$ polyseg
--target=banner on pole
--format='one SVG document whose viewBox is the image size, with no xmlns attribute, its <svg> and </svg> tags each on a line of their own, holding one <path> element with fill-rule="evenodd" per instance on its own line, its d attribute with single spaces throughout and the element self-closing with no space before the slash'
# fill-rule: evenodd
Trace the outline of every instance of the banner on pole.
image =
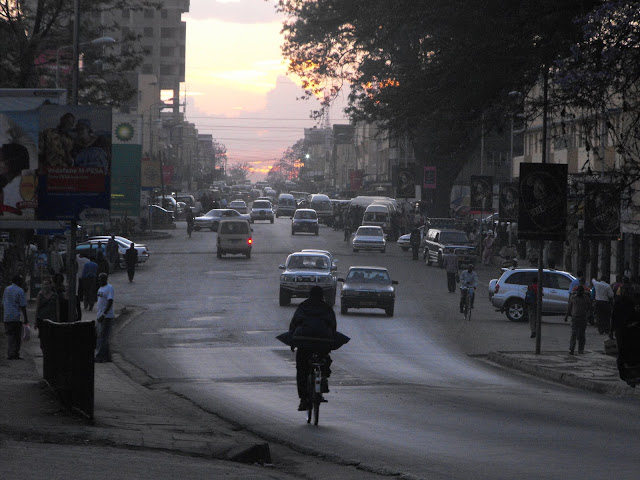
<svg viewBox="0 0 640 480">
<path fill-rule="evenodd" d="M 499 200 L 499 220 L 502 222 L 516 222 L 518 218 L 519 191 L 517 183 L 504 183 L 500 185 Z"/>
<path fill-rule="evenodd" d="M 470 207 L 472 211 L 493 211 L 493 177 L 489 176 L 471 176 L 470 191 Z"/>
<path fill-rule="evenodd" d="M 565 240 L 567 220 L 567 183 L 568 165 L 524 163 L 520 165 L 519 188 L 518 233 L 519 239 L 560 241 Z"/>
<path fill-rule="evenodd" d="M 620 202 L 620 194 L 619 187 L 613 184 L 591 183 L 586 183 L 584 186 L 585 201 L 584 210 L 584 225 L 583 234 L 585 237 L 598 238 L 617 238 L 620 234 L 620 219 L 621 215 Z"/>
</svg>

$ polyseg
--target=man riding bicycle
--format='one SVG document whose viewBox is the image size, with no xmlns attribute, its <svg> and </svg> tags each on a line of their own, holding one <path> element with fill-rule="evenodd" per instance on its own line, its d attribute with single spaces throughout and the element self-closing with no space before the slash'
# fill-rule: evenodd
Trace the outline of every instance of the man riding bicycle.
<svg viewBox="0 0 640 480">
<path fill-rule="evenodd" d="M 317 285 L 310 289 L 310 297 L 301 303 L 296 310 L 290 323 L 289 330 L 294 337 L 316 338 L 321 340 L 330 339 L 335 335 L 337 327 L 335 314 L 331 306 L 323 300 L 323 289 Z M 319 348 L 298 348 L 296 356 L 297 386 L 300 403 L 298 407 L 298 411 L 304 411 L 308 409 L 306 386 L 307 378 L 310 370 L 309 361 L 313 353 L 319 349 L 326 353 L 326 359 L 324 376 L 328 377 L 330 373 L 331 358 L 328 354 L 329 349 L 318 342 Z"/>
<path fill-rule="evenodd" d="M 460 289 L 461 293 L 460 304 L 460 313 L 465 313 L 464 310 L 466 305 L 468 292 L 466 288 L 477 288 L 478 284 L 478 278 L 476 273 L 474 270 L 474 264 L 469 264 L 466 270 L 463 271 L 460 276 Z M 471 308 L 473 308 L 474 301 L 475 299 L 475 295 L 472 295 L 471 300 Z"/>
</svg>

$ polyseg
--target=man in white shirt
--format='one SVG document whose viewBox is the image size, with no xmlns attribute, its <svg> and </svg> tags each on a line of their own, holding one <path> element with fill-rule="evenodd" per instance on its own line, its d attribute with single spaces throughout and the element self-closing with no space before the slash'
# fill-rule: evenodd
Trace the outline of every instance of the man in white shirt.
<svg viewBox="0 0 640 480">
<path fill-rule="evenodd" d="M 108 276 L 105 272 L 99 274 L 98 278 L 98 282 L 100 286 L 97 293 L 97 350 L 95 362 L 100 363 L 111 361 L 109 342 L 109 338 L 113 320 L 115 317 L 113 303 L 114 305 L 114 289 L 108 282 Z"/>
<path fill-rule="evenodd" d="M 464 313 L 465 308 L 467 299 L 467 289 L 470 288 L 476 289 L 478 285 L 478 279 L 477 274 L 474 270 L 474 264 L 469 264 L 466 270 L 463 271 L 460 275 L 460 288 L 461 292 L 460 303 L 460 313 Z M 474 308 L 475 295 L 473 295 L 471 299 L 471 308 Z"/>
<path fill-rule="evenodd" d="M 605 277 L 602 277 L 600 282 L 592 278 L 592 284 L 595 289 L 595 313 L 597 324 L 599 334 L 607 334 L 610 332 L 611 310 L 611 303 L 614 297 L 613 292 Z"/>
</svg>

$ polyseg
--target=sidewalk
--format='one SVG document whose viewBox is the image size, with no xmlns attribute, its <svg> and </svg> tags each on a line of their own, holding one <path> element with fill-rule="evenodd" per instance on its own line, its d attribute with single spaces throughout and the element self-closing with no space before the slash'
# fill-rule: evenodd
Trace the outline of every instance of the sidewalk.
<svg viewBox="0 0 640 480">
<path fill-rule="evenodd" d="M 36 333 L 21 349 L 22 360 L 6 360 L 6 338 L 3 327 L 0 332 L 0 396 L 2 403 L 0 410 L 0 443 L 11 444 L 16 441 L 40 444 L 53 444 L 84 448 L 89 446 L 116 447 L 135 450 L 138 460 L 143 453 L 172 452 L 212 461 L 207 475 L 235 479 L 259 478 L 288 479 L 295 477 L 279 471 L 271 465 L 271 452 L 268 444 L 215 416 L 203 411 L 187 400 L 161 390 L 148 389 L 133 380 L 124 372 L 128 372 L 135 378 L 133 367 L 114 354 L 113 363 L 95 364 L 95 383 L 94 422 L 71 414 L 63 407 L 42 379 L 42 358 Z M 5 458 L 0 449 L 0 464 L 17 474 L 7 478 L 18 478 L 20 458 Z M 69 457 L 68 465 L 72 466 L 80 454 L 76 447 L 63 450 Z M 28 308 L 30 323 L 36 318 L 31 303 Z M 27 461 L 23 467 L 31 473 L 20 478 L 32 478 L 32 470 Z M 147 468 L 151 468 L 158 461 L 151 456 Z M 126 322 L 126 314 L 118 319 L 118 323 Z M 62 453 L 56 451 L 56 461 Z"/>
<path fill-rule="evenodd" d="M 0 396 L 2 403 L 0 410 L 0 441 L 5 446 L 13 446 L 16 442 L 36 445 L 36 455 L 42 456 L 42 445 L 49 444 L 65 446 L 50 455 L 58 461 L 67 454 L 71 468 L 87 447 L 101 447 L 101 460 L 106 455 L 122 455 L 122 448 L 135 450 L 135 461 L 148 462 L 148 468 L 157 463 L 156 452 L 177 453 L 191 457 L 193 462 L 208 459 L 208 476 L 236 479 L 269 478 L 274 479 L 297 478 L 272 465 L 270 446 L 249 433 L 199 408 L 187 400 L 164 391 L 145 387 L 143 377 L 134 368 L 115 353 L 113 363 L 95 364 L 95 419 L 93 423 L 68 413 L 53 395 L 42 379 L 42 358 L 36 336 L 21 349 L 24 360 L 10 361 L 6 359 L 6 339 L 3 328 L 0 333 Z M 609 395 L 639 397 L 638 389 L 632 389 L 619 379 L 614 358 L 594 349 L 582 355 L 572 356 L 565 352 L 546 352 L 539 355 L 526 352 L 492 352 L 487 357 L 488 361 L 571 386 Z M 8 453 L 12 448 L 0 449 L 0 461 L 14 477 L 36 478 L 31 475 L 20 475 L 21 461 Z M 136 312 L 128 312 L 117 319 L 119 324 L 135 318 Z M 33 305 L 29 306 L 30 319 L 34 319 Z"/>
</svg>

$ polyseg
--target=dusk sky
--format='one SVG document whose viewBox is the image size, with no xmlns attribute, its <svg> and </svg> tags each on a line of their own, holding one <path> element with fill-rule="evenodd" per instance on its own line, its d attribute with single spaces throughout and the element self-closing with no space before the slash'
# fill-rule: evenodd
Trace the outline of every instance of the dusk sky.
<svg viewBox="0 0 640 480">
<path fill-rule="evenodd" d="M 274 0 L 191 0 L 189 14 L 184 17 L 187 24 L 186 81 L 183 90 L 187 91 L 187 119 L 196 124 L 200 133 L 212 133 L 215 139 L 227 147 L 229 162 L 249 162 L 260 174 L 251 175 L 254 181 L 264 176 L 272 164 L 279 159 L 287 148 L 304 136 L 304 130 L 317 124 L 309 118 L 310 111 L 318 106 L 311 102 L 295 100 L 303 94 L 297 78 L 286 76 L 286 65 L 280 50 L 283 40 L 280 32 L 284 17 L 276 12 Z M 333 107 L 331 114 L 331 123 L 348 123 L 339 107 Z"/>
</svg>

